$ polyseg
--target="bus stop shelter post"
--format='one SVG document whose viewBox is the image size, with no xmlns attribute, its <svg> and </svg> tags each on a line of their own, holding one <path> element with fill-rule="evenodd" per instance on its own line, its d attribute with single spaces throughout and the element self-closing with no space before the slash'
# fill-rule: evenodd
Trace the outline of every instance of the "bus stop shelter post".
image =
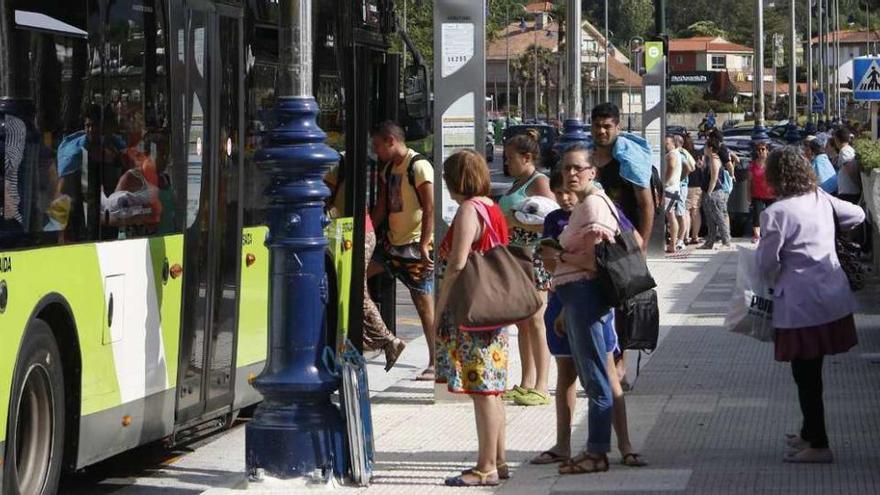
<svg viewBox="0 0 880 495">
<path fill-rule="evenodd" d="M 566 113 L 569 117 L 565 121 L 563 134 L 559 140 L 560 146 L 558 151 L 562 151 L 567 147 L 577 143 L 586 145 L 588 137 L 584 129 L 584 125 L 580 119 L 582 113 L 581 90 L 581 54 L 582 45 L 581 4 L 579 0 L 567 0 L 566 15 Z"/>
<path fill-rule="evenodd" d="M 269 200 L 269 230 L 266 241 L 270 254 L 268 353 L 266 367 L 253 383 L 264 399 L 246 429 L 246 465 L 249 481 L 259 481 L 266 478 L 326 481 L 333 475 L 341 478 L 347 469 L 343 418 L 330 396 L 339 386 L 339 379 L 323 364 L 322 355 L 326 344 L 324 330 L 328 297 L 328 281 L 325 273 L 324 254 L 326 248 L 324 202 L 330 192 L 321 180 L 331 164 L 338 161 L 340 155 L 325 144 L 326 135 L 317 125 L 318 106 L 312 94 L 311 0 L 281 0 L 279 35 L 279 87 L 275 110 L 277 123 L 255 161 L 270 171 L 272 180 L 265 192 Z"/>
</svg>

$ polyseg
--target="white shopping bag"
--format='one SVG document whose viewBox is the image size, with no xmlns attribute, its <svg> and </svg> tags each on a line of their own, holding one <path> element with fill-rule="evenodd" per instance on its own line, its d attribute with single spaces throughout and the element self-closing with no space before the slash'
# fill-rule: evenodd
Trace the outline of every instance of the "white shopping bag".
<svg viewBox="0 0 880 495">
<path fill-rule="evenodd" d="M 774 340 L 774 329 L 772 321 L 773 303 L 773 291 L 762 279 L 757 264 L 757 257 L 755 249 L 740 247 L 736 286 L 731 305 L 725 319 L 725 326 L 732 332 L 749 336 L 764 342 L 770 342 Z"/>
</svg>

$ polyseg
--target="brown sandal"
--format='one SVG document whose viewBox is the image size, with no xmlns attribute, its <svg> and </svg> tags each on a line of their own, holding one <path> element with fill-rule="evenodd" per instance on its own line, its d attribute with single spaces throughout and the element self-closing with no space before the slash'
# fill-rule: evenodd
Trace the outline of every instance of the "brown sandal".
<svg viewBox="0 0 880 495">
<path fill-rule="evenodd" d="M 606 454 L 595 454 L 583 453 L 565 462 L 560 466 L 558 471 L 560 475 L 579 474 L 588 474 L 600 472 L 605 472 L 609 470 L 609 463 Z"/>
<path fill-rule="evenodd" d="M 640 454 L 631 452 L 623 455 L 621 460 L 621 464 L 625 466 L 632 467 L 643 467 L 648 465 L 642 458 Z"/>
<path fill-rule="evenodd" d="M 530 460 L 530 464 L 537 465 L 543 465 L 564 462 L 570 458 L 558 453 L 551 450 L 548 450 L 541 453 Z"/>
</svg>

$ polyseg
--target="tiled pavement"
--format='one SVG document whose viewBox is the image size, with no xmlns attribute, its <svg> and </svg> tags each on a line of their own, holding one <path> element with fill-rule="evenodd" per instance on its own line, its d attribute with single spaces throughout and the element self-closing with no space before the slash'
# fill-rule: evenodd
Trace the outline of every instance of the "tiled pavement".
<svg viewBox="0 0 880 495">
<path fill-rule="evenodd" d="M 513 470 L 512 479 L 493 489 L 455 489 L 442 486 L 442 479 L 473 463 L 477 444 L 472 409 L 468 402 L 433 403 L 433 386 L 410 379 L 425 363 L 424 338 L 414 339 L 391 374 L 381 372 L 381 355 L 370 367 L 377 460 L 373 484 L 367 489 L 342 489 L 345 493 L 384 494 L 480 493 L 529 494 L 689 492 L 702 493 L 880 493 L 880 359 L 880 285 L 860 294 L 864 307 L 858 318 L 860 345 L 849 353 L 826 360 L 825 383 L 829 431 L 837 462 L 829 466 L 796 466 L 781 463 L 784 433 L 797 430 L 799 416 L 794 386 L 788 366 L 773 361 L 772 346 L 724 331 L 722 320 L 734 288 L 736 252 L 695 253 L 684 259 L 661 259 L 650 262 L 659 287 L 662 320 L 660 348 L 642 361 L 641 375 L 627 398 L 631 438 L 651 466 L 637 469 L 619 466 L 616 452 L 612 453 L 612 467 L 609 473 L 560 477 L 553 466 L 530 466 L 526 460 L 553 443 L 555 432 L 554 407 L 507 407 L 508 459 Z M 125 495 L 166 493 L 189 494 L 212 488 L 209 493 L 248 493 L 224 488 L 240 477 L 243 466 L 244 427 L 238 427 L 166 465 L 128 478 L 105 480 L 102 491 Z M 585 442 L 584 416 L 587 402 L 579 397 L 574 445 Z M 417 323 L 412 308 L 402 304 L 398 317 L 407 324 Z M 518 357 L 512 340 L 511 381 L 518 380 Z M 265 488 L 257 493 L 293 493 L 289 488 Z M 403 331 L 418 335 L 416 327 Z M 629 376 L 635 375 L 633 358 Z"/>
</svg>

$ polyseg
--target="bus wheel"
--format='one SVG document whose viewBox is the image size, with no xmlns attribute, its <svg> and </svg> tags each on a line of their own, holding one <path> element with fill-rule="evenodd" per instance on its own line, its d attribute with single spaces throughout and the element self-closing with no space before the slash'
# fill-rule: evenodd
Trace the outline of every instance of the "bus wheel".
<svg viewBox="0 0 880 495">
<path fill-rule="evenodd" d="M 64 431 L 64 395 L 61 357 L 54 337 L 47 323 L 36 318 L 28 327 L 17 359 L 12 387 L 5 448 L 3 487 L 2 493 L 13 495 L 32 495 L 54 494 L 58 488 L 62 460 Z"/>
</svg>

